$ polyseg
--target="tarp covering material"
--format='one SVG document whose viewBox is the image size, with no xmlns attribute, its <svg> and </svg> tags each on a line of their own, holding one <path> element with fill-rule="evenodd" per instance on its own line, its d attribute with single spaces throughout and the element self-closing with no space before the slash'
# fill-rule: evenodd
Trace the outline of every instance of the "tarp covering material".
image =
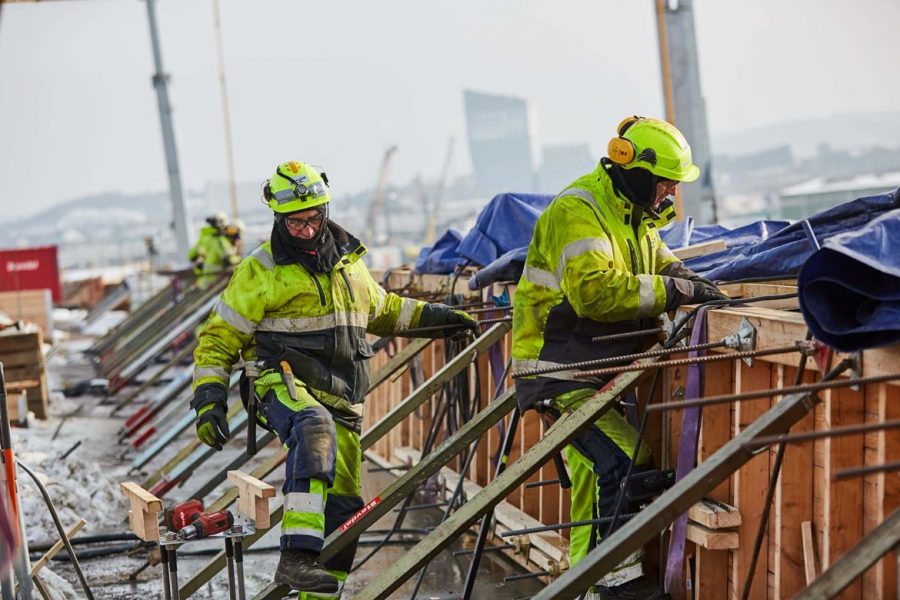
<svg viewBox="0 0 900 600">
<path fill-rule="evenodd" d="M 471 290 L 477 290 L 488 286 L 495 282 L 506 281 L 518 281 L 523 271 L 528 249 L 527 246 L 509 251 L 488 265 L 479 270 L 470 278 L 468 285 Z"/>
<path fill-rule="evenodd" d="M 892 210 L 861 228 L 834 236 L 806 262 L 801 271 L 798 283 L 801 310 L 810 329 L 816 338 L 840 351 L 849 352 L 900 342 L 900 210 Z"/>
<path fill-rule="evenodd" d="M 457 251 L 459 245 L 463 238 L 462 233 L 454 229 L 449 229 L 431 246 L 426 246 L 421 249 L 414 266 L 414 270 L 419 273 L 436 274 L 445 274 L 452 273 L 456 267 L 464 263 L 466 259 L 460 256 Z"/>
<path fill-rule="evenodd" d="M 763 241 L 746 243 L 728 248 L 724 251 L 686 260 L 685 265 L 711 279 L 719 281 L 732 281 L 752 278 L 782 276 L 789 277 L 796 276 L 815 248 L 804 229 L 802 222 L 797 222 L 783 228 Z M 898 190 L 891 193 L 857 199 L 819 213 L 808 219 L 819 244 L 837 234 L 858 229 L 884 213 L 898 207 Z"/>
<path fill-rule="evenodd" d="M 751 244 L 757 244 L 767 239 L 790 224 L 788 221 L 765 220 L 756 222 L 731 230 L 719 225 L 713 225 L 695 226 L 693 217 L 688 217 L 683 221 L 676 221 L 660 231 L 661 237 L 670 249 L 676 249 L 692 245 L 719 240 L 725 241 L 727 247 L 739 247 Z"/>
<path fill-rule="evenodd" d="M 458 253 L 476 265 L 485 267 L 512 250 L 527 247 L 530 243 L 535 223 L 538 217 L 552 200 L 554 196 L 530 194 L 508 193 L 496 195 L 480 213 L 473 228 L 465 237 L 459 246 Z"/>
</svg>

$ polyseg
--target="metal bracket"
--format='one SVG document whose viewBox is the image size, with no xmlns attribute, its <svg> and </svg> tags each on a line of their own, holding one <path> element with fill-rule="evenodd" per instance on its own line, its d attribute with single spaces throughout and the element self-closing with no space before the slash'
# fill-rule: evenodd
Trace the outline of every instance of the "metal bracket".
<svg viewBox="0 0 900 600">
<path fill-rule="evenodd" d="M 858 352 L 853 353 L 849 356 L 849 360 L 852 361 L 852 365 L 849 369 L 850 377 L 851 380 L 857 380 L 862 377 L 863 363 L 863 353 L 858 351 Z M 860 391 L 860 385 L 853 385 L 850 389 L 854 391 Z"/>
<path fill-rule="evenodd" d="M 521 554 L 527 557 L 531 547 L 530 537 L 527 535 L 522 535 L 520 536 L 516 536 L 506 541 L 513 545 L 514 554 Z"/>
<path fill-rule="evenodd" d="M 731 349 L 741 352 L 752 351 L 756 349 L 756 343 L 757 333 L 756 329 L 753 325 L 746 317 L 742 317 L 737 332 L 725 338 L 725 347 Z M 747 357 L 742 359 L 749 368 L 753 366 L 753 357 Z"/>
</svg>

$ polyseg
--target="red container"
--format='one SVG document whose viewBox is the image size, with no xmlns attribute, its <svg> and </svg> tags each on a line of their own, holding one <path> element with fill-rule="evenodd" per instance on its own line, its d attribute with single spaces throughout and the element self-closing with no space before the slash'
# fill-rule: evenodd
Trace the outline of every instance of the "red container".
<svg viewBox="0 0 900 600">
<path fill-rule="evenodd" d="M 57 246 L 45 246 L 28 248 L 0 250 L 0 291 L 13 291 L 47 289 L 51 291 L 52 299 L 55 304 L 62 302 L 62 293 L 59 270 L 57 260 Z"/>
</svg>

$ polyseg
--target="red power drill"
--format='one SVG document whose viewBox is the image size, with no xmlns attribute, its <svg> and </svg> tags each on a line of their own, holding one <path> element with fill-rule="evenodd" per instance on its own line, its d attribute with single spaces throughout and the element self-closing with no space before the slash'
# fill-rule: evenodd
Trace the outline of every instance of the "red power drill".
<svg viewBox="0 0 900 600">
<path fill-rule="evenodd" d="M 230 529 L 234 523 L 234 518 L 230 511 L 225 510 L 210 514 L 203 514 L 198 517 L 188 525 L 184 527 L 177 533 L 177 537 L 182 540 L 197 539 L 208 537 Z"/>
<path fill-rule="evenodd" d="M 191 499 L 175 505 L 171 512 L 171 519 L 172 529 L 177 532 L 194 521 L 203 514 L 204 507 L 201 501 L 195 499 Z"/>
</svg>

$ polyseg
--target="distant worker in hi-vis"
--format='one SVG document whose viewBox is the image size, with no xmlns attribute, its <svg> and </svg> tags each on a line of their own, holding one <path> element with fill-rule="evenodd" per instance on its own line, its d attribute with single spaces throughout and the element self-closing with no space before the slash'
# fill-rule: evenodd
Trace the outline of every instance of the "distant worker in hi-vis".
<svg viewBox="0 0 900 600">
<path fill-rule="evenodd" d="M 514 300 L 512 353 L 514 373 L 643 351 L 647 337 L 600 343 L 591 341 L 595 337 L 652 328 L 658 315 L 684 304 L 727 298 L 715 285 L 686 268 L 662 241 L 658 230 L 675 218 L 672 197 L 679 183 L 695 181 L 700 175 L 686 139 L 673 125 L 657 119 L 629 117 L 620 124 L 597 168 L 565 187 L 538 218 Z M 595 520 L 612 516 L 617 495 L 638 440 L 636 431 L 617 410 L 610 410 L 571 441 L 564 451 L 571 477 L 571 521 Z M 600 379 L 575 378 L 572 370 L 515 378 L 520 411 L 535 407 L 554 417 L 580 406 L 607 382 Z M 591 589 L 589 598 L 661 598 L 656 586 L 643 576 L 641 552 L 629 557 Z M 609 533 L 605 524 L 571 528 L 570 561 L 574 566 Z M 641 472 L 651 468 L 650 448 L 641 444 L 634 470 Z"/>
<path fill-rule="evenodd" d="M 227 215 L 220 211 L 209 216 L 206 220 L 207 225 L 201 228 L 198 240 L 189 251 L 188 258 L 192 265 L 197 283 L 201 288 L 206 288 L 221 277 L 240 261 L 240 256 L 236 251 L 233 243 L 226 234 Z"/>
<path fill-rule="evenodd" d="M 469 315 L 446 306 L 408 299 L 385 291 L 373 278 L 361 259 L 367 250 L 361 242 L 328 218 L 328 205 L 332 197 L 326 174 L 302 162 L 283 162 L 263 187 L 263 202 L 274 211 L 275 220 L 270 239 L 255 249 L 240 263 L 198 336 L 191 407 L 197 412 L 197 436 L 206 444 L 220 450 L 230 436 L 226 417 L 229 376 L 235 363 L 242 364 L 241 395 L 246 407 L 251 392 L 258 400 L 258 413 L 249 416 L 278 435 L 287 448 L 280 560 L 273 580 L 301 592 L 300 598 L 339 598 L 357 549 L 355 541 L 322 566 L 319 557 L 325 538 L 364 506 L 360 485 L 362 405 L 369 385 L 368 359 L 374 354 L 365 334 L 404 336 L 404 330 L 439 325 L 430 337 L 476 332 L 477 324 Z"/>
</svg>

